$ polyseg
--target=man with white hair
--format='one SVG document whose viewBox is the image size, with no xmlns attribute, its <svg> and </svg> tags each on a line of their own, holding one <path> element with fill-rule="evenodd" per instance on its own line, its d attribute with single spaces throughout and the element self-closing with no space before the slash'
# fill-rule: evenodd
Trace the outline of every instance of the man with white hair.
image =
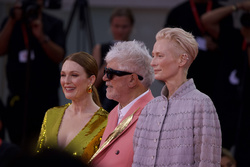
<svg viewBox="0 0 250 167">
<path fill-rule="evenodd" d="M 103 135 L 99 150 L 98 150 L 91 160 L 91 166 L 98 167 L 108 167 L 112 166 L 127 167 L 131 167 L 133 159 L 133 137 L 136 124 L 141 111 L 148 102 L 154 98 L 149 88 L 154 79 L 153 69 L 150 65 L 152 58 L 143 42 L 135 41 L 117 42 L 106 55 L 105 60 L 107 62 L 107 66 L 104 71 L 103 79 L 106 83 L 107 87 L 107 92 L 106 94 L 107 98 L 120 102 L 109 114 L 107 126 Z"/>
</svg>

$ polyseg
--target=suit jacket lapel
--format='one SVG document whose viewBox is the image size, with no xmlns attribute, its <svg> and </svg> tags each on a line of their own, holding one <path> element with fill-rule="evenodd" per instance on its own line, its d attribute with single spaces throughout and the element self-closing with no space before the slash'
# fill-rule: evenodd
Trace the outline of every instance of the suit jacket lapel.
<svg viewBox="0 0 250 167">
<path fill-rule="evenodd" d="M 126 130 L 130 128 L 138 119 L 141 112 L 144 107 L 153 97 L 151 92 L 149 89 L 149 92 L 134 103 L 129 110 L 125 115 L 121 121 L 121 122 L 126 118 L 132 114 L 133 114 L 134 111 L 136 111 L 136 112 L 133 117 L 133 118 L 129 125 L 125 128 L 123 132 L 119 135 L 112 141 L 108 144 L 106 148 L 110 145 L 126 132 Z M 116 120 L 114 129 L 113 130 L 115 129 L 117 122 L 118 118 L 118 114 L 117 113 L 117 118 L 115 119 L 113 119 Z M 112 123 L 113 126 L 114 121 Z M 109 134 L 113 132 L 113 131 L 109 133 Z M 117 107 L 116 112 L 118 109 Z M 138 111 L 135 110 L 137 110 L 138 108 Z"/>
<path fill-rule="evenodd" d="M 137 112 L 134 115 L 132 120 L 129 125 L 125 128 L 123 132 L 121 133 L 114 139 L 104 148 L 103 149 L 99 154 L 105 150 L 106 149 L 119 138 L 125 133 L 127 129 L 128 129 L 137 121 L 142 110 L 147 103 L 154 98 L 150 90 L 149 91 L 149 92 L 134 103 L 134 104 L 129 110 L 121 121 L 121 122 L 126 118 L 131 115 L 135 110 Z M 116 127 L 117 126 L 118 116 L 117 112 L 118 108 L 118 104 L 112 111 L 112 112 L 114 111 L 117 113 L 109 120 L 113 120 L 112 121 L 110 124 L 110 126 L 113 128 L 108 128 L 109 130 L 105 138 L 106 140 L 110 133 L 111 134 Z M 102 141 L 102 145 L 103 143 L 105 141 Z M 98 158 L 98 155 L 97 156 Z"/>
<path fill-rule="evenodd" d="M 106 125 L 105 133 L 103 135 L 100 145 L 101 146 L 105 141 L 108 137 L 110 133 L 111 134 L 113 132 L 117 125 L 118 117 L 118 104 L 111 112 L 115 114 L 109 114 L 108 120 L 109 120 L 107 127 Z"/>
</svg>

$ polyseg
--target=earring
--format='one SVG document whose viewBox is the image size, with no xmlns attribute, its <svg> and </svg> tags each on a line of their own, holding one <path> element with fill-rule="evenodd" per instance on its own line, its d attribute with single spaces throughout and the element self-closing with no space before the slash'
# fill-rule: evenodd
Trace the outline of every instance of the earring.
<svg viewBox="0 0 250 167">
<path fill-rule="evenodd" d="M 92 93 L 93 89 L 92 91 L 92 85 L 90 85 L 89 87 L 88 85 L 87 92 L 88 93 Z"/>
<path fill-rule="evenodd" d="M 184 54 L 183 57 L 183 59 L 189 60 L 189 58 L 187 54 Z"/>
</svg>

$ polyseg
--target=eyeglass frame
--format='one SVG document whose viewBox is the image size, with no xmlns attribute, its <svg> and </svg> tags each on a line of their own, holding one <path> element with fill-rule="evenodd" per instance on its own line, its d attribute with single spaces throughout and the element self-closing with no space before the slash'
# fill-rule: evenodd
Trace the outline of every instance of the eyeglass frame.
<svg viewBox="0 0 250 167">
<path fill-rule="evenodd" d="M 114 70 L 115 69 L 105 67 L 104 72 L 104 76 L 106 73 L 107 78 L 110 80 L 114 79 L 113 78 L 113 75 L 122 76 L 126 75 L 130 75 L 134 73 L 124 71 Z M 135 75 L 137 75 L 139 80 L 143 80 L 143 77 L 137 74 Z"/>
</svg>

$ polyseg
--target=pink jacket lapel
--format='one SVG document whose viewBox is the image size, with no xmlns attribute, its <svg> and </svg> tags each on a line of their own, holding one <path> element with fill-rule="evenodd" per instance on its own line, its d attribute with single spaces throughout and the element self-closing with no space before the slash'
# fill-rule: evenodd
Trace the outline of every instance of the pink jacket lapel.
<svg viewBox="0 0 250 167">
<path fill-rule="evenodd" d="M 137 121 L 142 110 L 147 103 L 154 98 L 151 92 L 151 90 L 149 90 L 149 92 L 134 103 L 134 104 L 129 110 L 121 121 L 122 121 L 130 115 L 135 111 L 136 111 L 133 118 L 131 122 L 122 133 L 118 136 L 111 142 L 108 144 L 106 148 L 117 140 L 118 138 L 122 136 L 124 132 L 132 126 Z M 109 121 L 113 121 L 112 122 L 108 122 L 108 124 L 105 131 L 106 131 L 103 137 L 104 140 L 102 140 L 101 145 L 103 144 L 105 139 L 111 134 L 116 127 L 117 126 L 118 116 L 118 105 L 111 111 L 112 113 L 110 116 Z M 138 111 L 135 110 L 139 109 L 138 110 Z M 105 149 L 105 148 L 103 149 L 104 151 Z"/>
</svg>

